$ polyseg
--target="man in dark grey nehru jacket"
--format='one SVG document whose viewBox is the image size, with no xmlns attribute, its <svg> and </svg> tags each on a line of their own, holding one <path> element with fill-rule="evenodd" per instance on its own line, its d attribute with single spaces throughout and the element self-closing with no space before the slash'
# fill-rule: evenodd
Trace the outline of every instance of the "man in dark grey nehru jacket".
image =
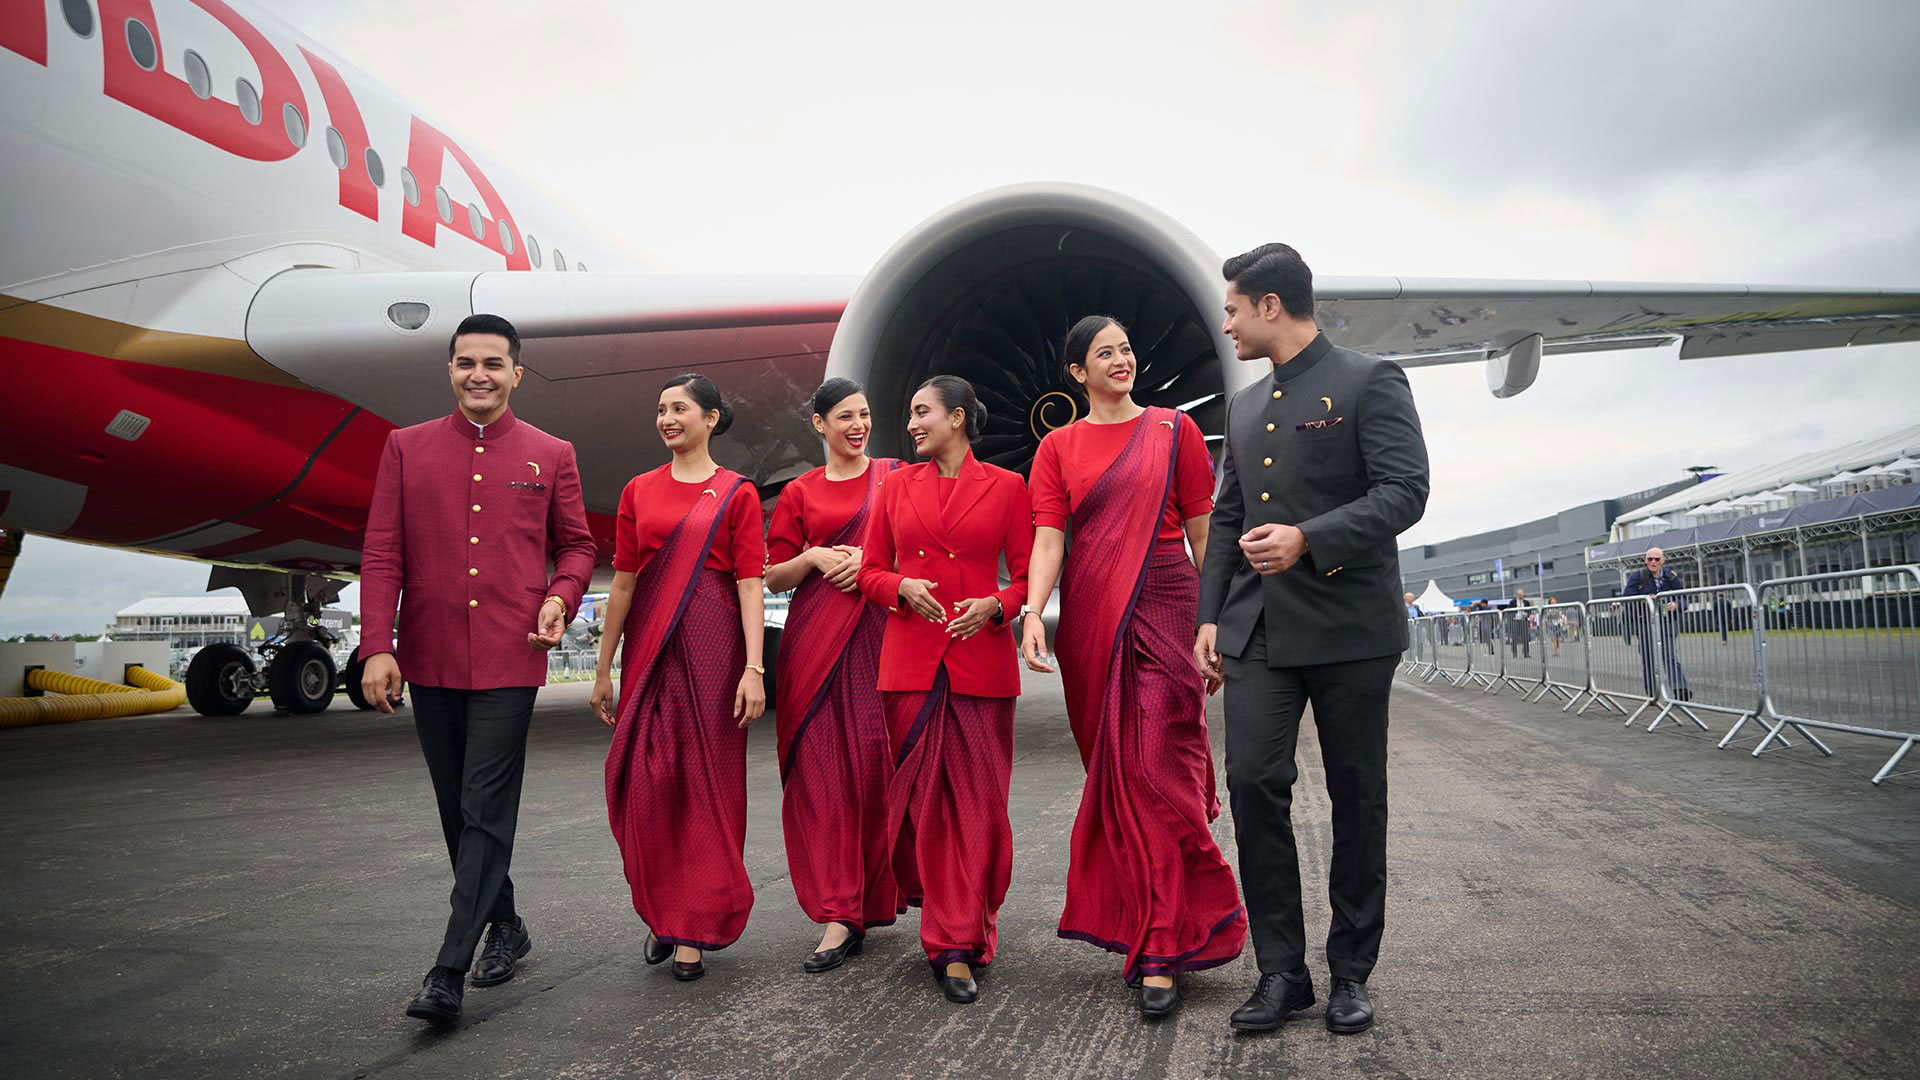
<svg viewBox="0 0 1920 1080">
<path fill-rule="evenodd" d="M 1395 670 L 1407 640 L 1395 538 L 1422 517 L 1428 493 L 1428 458 L 1406 375 L 1396 363 L 1335 346 L 1316 328 L 1311 272 L 1292 247 L 1270 243 L 1225 262 L 1227 332 L 1241 361 L 1270 360 L 1271 374 L 1232 396 L 1227 410 L 1221 484 L 1208 532 L 1214 541 L 1202 570 L 1195 656 L 1211 691 L 1225 685 L 1226 762 L 1241 874 L 1261 978 L 1249 1001 L 1230 1018 L 1237 1030 L 1271 1030 L 1316 1001 L 1307 967 L 1298 862 L 1290 814 L 1296 739 L 1304 707 L 1311 702 L 1325 764 L 1332 813 L 1331 922 L 1326 952 L 1332 981 L 1325 1022 L 1335 1033 L 1358 1033 L 1373 1024 L 1373 1008 L 1364 986 L 1376 962 L 1385 917 L 1388 699 Z"/>
</svg>

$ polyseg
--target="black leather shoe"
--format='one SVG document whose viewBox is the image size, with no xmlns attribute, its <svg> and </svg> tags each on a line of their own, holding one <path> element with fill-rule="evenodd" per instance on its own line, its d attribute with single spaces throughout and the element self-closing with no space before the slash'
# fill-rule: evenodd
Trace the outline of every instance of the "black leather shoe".
<svg viewBox="0 0 1920 1080">
<path fill-rule="evenodd" d="M 669 959 L 673 953 L 673 947 L 661 941 L 650 932 L 645 943 L 643 958 L 648 965 L 657 965 Z"/>
<path fill-rule="evenodd" d="M 808 973 L 822 973 L 839 967 L 847 957 L 862 955 L 864 934 L 859 932 L 850 932 L 849 937 L 838 946 L 833 948 L 814 952 L 803 964 L 803 970 Z"/>
<path fill-rule="evenodd" d="M 705 973 L 703 960 L 698 960 L 691 962 L 684 962 L 676 960 L 673 964 L 672 969 L 673 976 L 677 981 L 690 982 L 701 978 Z"/>
<path fill-rule="evenodd" d="M 442 1025 L 449 1025 L 458 1021 L 462 1014 L 465 973 L 448 967 L 436 966 L 429 971 L 423 980 L 421 990 L 417 992 L 406 1011 L 407 1016 Z"/>
<path fill-rule="evenodd" d="M 1374 1010 L 1364 984 L 1353 980 L 1334 977 L 1325 1012 L 1328 1031 L 1339 1034 L 1358 1034 L 1370 1028 L 1374 1020 Z"/>
<path fill-rule="evenodd" d="M 1125 975 L 1125 985 L 1130 989 L 1140 989 L 1143 985 L 1143 977 L 1137 969 Z"/>
<path fill-rule="evenodd" d="M 471 977 L 472 984 L 477 987 L 490 987 L 511 980 L 516 972 L 516 961 L 526 956 L 531 950 L 531 940 L 523 919 L 517 918 L 511 924 L 495 922 L 490 925 L 486 941 L 480 956 L 472 968 Z"/>
<path fill-rule="evenodd" d="M 934 976 L 947 1000 L 960 1004 L 971 1004 L 977 999 L 978 989 L 975 979 L 949 976 L 941 971 L 935 971 Z"/>
<path fill-rule="evenodd" d="M 1143 1019 L 1158 1020 L 1170 1015 L 1178 1008 L 1181 999 L 1176 987 L 1161 987 L 1143 986 L 1140 998 L 1140 1008 Z"/>
<path fill-rule="evenodd" d="M 1296 982 L 1278 973 L 1263 973 L 1248 1001 L 1230 1016 L 1230 1025 L 1238 1031 L 1270 1031 L 1282 1025 L 1290 1013 L 1311 1007 L 1316 1003 L 1310 975 Z"/>
</svg>

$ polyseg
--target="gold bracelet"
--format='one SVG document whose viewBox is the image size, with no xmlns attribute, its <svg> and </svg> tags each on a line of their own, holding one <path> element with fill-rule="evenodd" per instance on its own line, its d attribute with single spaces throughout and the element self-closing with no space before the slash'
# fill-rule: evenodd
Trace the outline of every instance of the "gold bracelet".
<svg viewBox="0 0 1920 1080">
<path fill-rule="evenodd" d="M 746 670 L 754 672 L 764 677 L 765 673 L 765 669 L 763 665 L 747 664 L 745 666 Z"/>
</svg>

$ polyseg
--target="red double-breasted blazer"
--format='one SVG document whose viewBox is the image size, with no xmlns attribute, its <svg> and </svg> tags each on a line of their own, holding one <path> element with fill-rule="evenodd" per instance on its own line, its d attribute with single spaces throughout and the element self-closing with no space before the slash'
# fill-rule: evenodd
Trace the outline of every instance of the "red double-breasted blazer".
<svg viewBox="0 0 1920 1080">
<path fill-rule="evenodd" d="M 930 691 L 939 667 L 945 663 L 952 692 L 981 697 L 1016 697 L 1021 689 L 1013 630 L 1026 596 L 1028 566 L 1033 542 L 1032 514 L 1025 482 L 1017 473 L 978 462 L 969 452 L 944 503 L 936 465 L 928 461 L 898 469 L 882 481 L 865 533 L 859 588 L 869 600 L 890 610 L 879 663 L 879 688 L 884 691 Z M 963 642 L 900 602 L 899 585 L 907 577 L 935 582 L 932 594 L 951 620 L 956 601 L 996 595 L 1003 606 L 1003 616 Z M 1012 582 L 1003 589 L 998 582 L 1002 553 Z"/>
<path fill-rule="evenodd" d="M 548 655 L 526 642 L 547 595 L 560 596 L 571 620 L 591 579 L 597 553 L 587 525 L 573 445 L 516 419 L 510 410 L 482 431 L 460 414 L 390 432 L 379 467 L 363 545 L 361 573 L 361 658 L 392 650 L 404 677 L 415 684 L 460 689 L 545 685 Z M 398 606 L 397 646 L 386 628 L 394 626 Z"/>
</svg>

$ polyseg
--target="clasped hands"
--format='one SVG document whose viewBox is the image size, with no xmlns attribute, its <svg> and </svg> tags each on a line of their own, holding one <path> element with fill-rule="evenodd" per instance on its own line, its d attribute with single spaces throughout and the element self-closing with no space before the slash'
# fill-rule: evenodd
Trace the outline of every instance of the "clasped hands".
<svg viewBox="0 0 1920 1080">
<path fill-rule="evenodd" d="M 862 563 L 862 548 L 851 545 L 838 545 L 831 547 L 814 547 L 807 550 L 812 567 L 821 574 L 828 584 L 844 593 L 852 593 L 858 588 L 857 575 Z"/>
<path fill-rule="evenodd" d="M 990 596 L 957 601 L 952 605 L 956 614 L 949 618 L 941 603 L 931 595 L 939 583 L 925 579 L 902 578 L 898 593 L 901 604 L 920 616 L 945 627 L 947 633 L 963 641 L 972 637 L 1003 611 L 999 598 Z"/>
</svg>

